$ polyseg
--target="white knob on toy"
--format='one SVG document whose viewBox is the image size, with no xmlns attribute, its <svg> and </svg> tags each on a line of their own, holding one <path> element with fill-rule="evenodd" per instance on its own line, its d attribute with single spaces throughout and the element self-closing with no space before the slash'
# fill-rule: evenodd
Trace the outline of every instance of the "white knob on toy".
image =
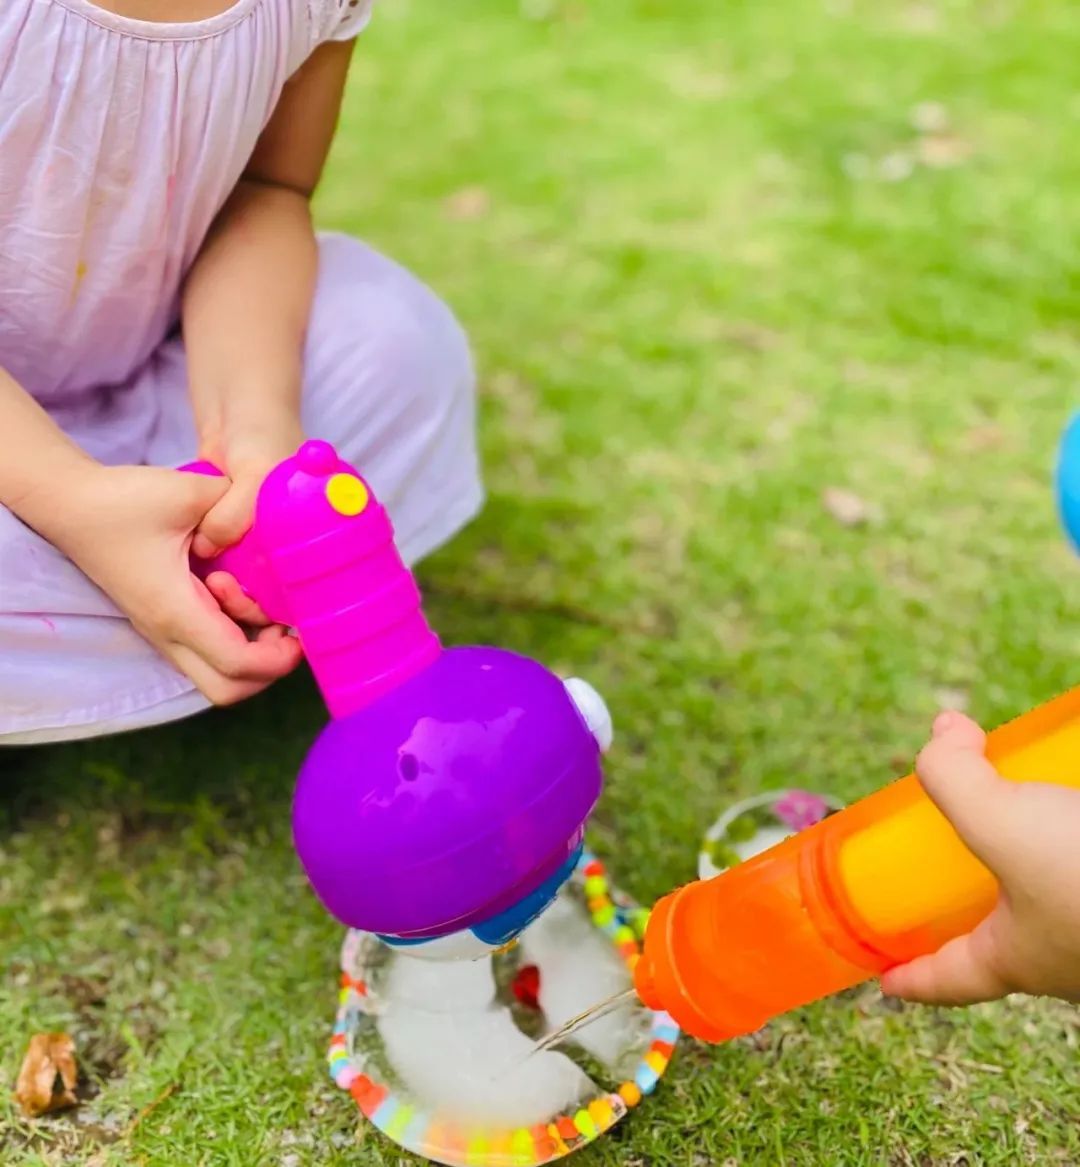
<svg viewBox="0 0 1080 1167">
<path fill-rule="evenodd" d="M 605 702 L 598 692 L 587 682 L 579 678 L 569 678 L 564 683 L 569 695 L 586 722 L 602 752 L 606 753 L 611 747 L 613 740 L 613 721 Z"/>
</svg>

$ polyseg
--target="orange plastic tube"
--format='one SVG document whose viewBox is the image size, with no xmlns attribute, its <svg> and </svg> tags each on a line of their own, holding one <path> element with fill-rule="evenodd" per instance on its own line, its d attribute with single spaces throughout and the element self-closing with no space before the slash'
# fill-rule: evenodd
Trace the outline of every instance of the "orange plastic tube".
<svg viewBox="0 0 1080 1167">
<path fill-rule="evenodd" d="M 712 879 L 689 885 L 663 898 L 653 910 L 635 977 L 636 992 L 648 1007 L 666 1010 L 688 1033 L 714 1043 L 754 1031 L 774 1017 L 854 985 L 923 954 L 934 952 L 950 939 L 970 930 L 993 909 L 999 889 L 991 873 L 969 852 L 911 774 L 752 859 Z M 1038 781 L 1080 788 L 1080 687 L 990 733 L 986 753 L 1005 777 L 1017 781 Z"/>
</svg>

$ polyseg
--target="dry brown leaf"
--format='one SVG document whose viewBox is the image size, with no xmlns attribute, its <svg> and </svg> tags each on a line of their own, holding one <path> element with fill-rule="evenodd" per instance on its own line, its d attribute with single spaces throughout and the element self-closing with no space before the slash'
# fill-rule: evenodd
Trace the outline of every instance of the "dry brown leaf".
<svg viewBox="0 0 1080 1167">
<path fill-rule="evenodd" d="M 491 208 L 491 197 L 488 191 L 481 186 L 463 188 L 448 197 L 444 203 L 444 209 L 448 218 L 458 221 L 470 221 L 484 217 Z"/>
<path fill-rule="evenodd" d="M 74 1042 L 66 1033 L 34 1034 L 31 1039 L 17 1079 L 15 1097 L 26 1116 L 33 1117 L 77 1105 L 75 1090 L 77 1079 Z"/>
<path fill-rule="evenodd" d="M 822 502 L 827 512 L 843 526 L 854 527 L 869 523 L 879 517 L 877 508 L 849 490 L 835 487 L 828 487 L 823 491 Z"/>
</svg>

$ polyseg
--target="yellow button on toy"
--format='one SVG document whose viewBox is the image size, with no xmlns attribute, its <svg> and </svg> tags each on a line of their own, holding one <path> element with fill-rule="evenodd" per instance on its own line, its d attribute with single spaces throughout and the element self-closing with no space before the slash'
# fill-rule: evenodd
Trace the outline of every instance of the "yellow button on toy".
<svg viewBox="0 0 1080 1167">
<path fill-rule="evenodd" d="M 360 514 L 365 508 L 369 499 L 369 494 L 363 482 L 357 476 L 346 473 L 338 473 L 330 478 L 326 486 L 326 497 L 332 508 L 337 512 L 346 516 L 354 516 Z"/>
</svg>

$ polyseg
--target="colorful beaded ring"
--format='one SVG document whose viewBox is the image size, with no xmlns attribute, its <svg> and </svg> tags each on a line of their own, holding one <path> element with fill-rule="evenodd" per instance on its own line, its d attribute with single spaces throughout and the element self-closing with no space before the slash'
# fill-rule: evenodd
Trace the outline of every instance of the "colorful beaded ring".
<svg viewBox="0 0 1080 1167">
<path fill-rule="evenodd" d="M 352 1095 L 364 1116 L 389 1139 L 407 1151 L 451 1167 L 535 1167 L 561 1158 L 596 1140 L 655 1090 L 673 1055 L 681 1031 L 666 1013 L 652 1013 L 647 1047 L 631 1074 L 612 1091 L 600 1090 L 571 1113 L 560 1114 L 537 1126 L 512 1128 L 463 1126 L 450 1114 L 425 1113 L 397 1091 L 358 1046 L 357 1031 L 372 1011 L 365 982 L 355 975 L 359 937 L 350 932 L 343 948 L 339 1005 L 328 1053 L 329 1072 L 335 1083 Z M 593 925 L 606 935 L 630 971 L 638 959 L 648 913 L 611 887 L 604 867 L 594 856 L 583 854 L 572 882 L 585 900 Z M 529 988 L 514 986 L 514 993 L 523 1001 Z"/>
<path fill-rule="evenodd" d="M 831 796 L 825 796 L 802 790 L 789 789 L 777 791 L 768 791 L 738 802 L 721 815 L 704 836 L 698 859 L 698 878 L 707 879 L 756 855 L 786 838 L 816 824 L 844 807 L 843 802 Z"/>
</svg>

